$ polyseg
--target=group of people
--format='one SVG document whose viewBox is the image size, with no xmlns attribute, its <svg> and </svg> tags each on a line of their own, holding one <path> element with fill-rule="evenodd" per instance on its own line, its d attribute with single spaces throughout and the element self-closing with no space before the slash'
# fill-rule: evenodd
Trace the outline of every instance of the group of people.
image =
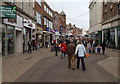
<svg viewBox="0 0 120 84">
<path fill-rule="evenodd" d="M 58 43 L 56 43 L 54 47 L 55 49 L 55 54 L 57 57 L 57 54 L 60 50 L 61 52 L 61 60 L 62 58 L 67 56 L 68 58 L 68 68 L 73 68 L 71 69 L 75 70 L 75 58 L 77 58 L 77 69 L 79 69 L 80 64 L 80 60 L 81 58 L 82 70 L 85 71 L 85 64 L 84 59 L 86 52 L 86 50 L 82 42 L 82 40 L 71 39 L 67 39 L 64 41 L 59 40 Z"/>
<path fill-rule="evenodd" d="M 36 40 L 32 40 L 30 38 L 27 44 L 28 44 L 28 53 L 30 53 L 31 55 L 33 49 L 33 51 L 36 50 L 37 50 L 37 44 Z M 40 45 L 39 46 L 40 48 Z"/>
<path fill-rule="evenodd" d="M 98 53 L 99 55 L 102 47 L 103 54 L 103 56 L 105 52 L 106 42 L 104 40 L 102 44 L 99 44 L 97 39 L 96 41 L 95 39 L 95 43 L 92 39 L 88 42 L 90 42 L 89 51 L 89 53 L 96 53 L 97 54 Z"/>
</svg>

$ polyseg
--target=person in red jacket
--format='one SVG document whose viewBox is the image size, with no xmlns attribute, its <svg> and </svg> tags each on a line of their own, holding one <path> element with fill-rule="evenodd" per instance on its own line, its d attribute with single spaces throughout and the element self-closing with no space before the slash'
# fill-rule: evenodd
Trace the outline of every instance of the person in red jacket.
<svg viewBox="0 0 120 84">
<path fill-rule="evenodd" d="M 61 60 L 63 56 L 63 53 L 65 58 L 65 53 L 67 48 L 65 43 L 64 41 L 61 45 Z"/>
</svg>

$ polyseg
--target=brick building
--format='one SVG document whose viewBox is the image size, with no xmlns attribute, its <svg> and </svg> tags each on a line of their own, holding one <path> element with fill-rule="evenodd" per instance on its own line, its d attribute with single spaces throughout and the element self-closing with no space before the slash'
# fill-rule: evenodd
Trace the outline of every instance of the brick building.
<svg viewBox="0 0 120 84">
<path fill-rule="evenodd" d="M 42 19 L 43 29 L 44 38 L 43 36 L 44 42 L 45 45 L 45 40 L 48 40 L 49 44 L 50 44 L 55 37 L 54 33 L 52 32 L 53 30 L 53 24 L 54 20 L 53 15 L 53 11 L 50 7 L 46 2 L 42 2 L 42 6 L 43 10 L 42 13 L 43 11 L 42 15 Z"/>
<path fill-rule="evenodd" d="M 38 44 L 43 44 L 43 38 L 42 40 L 43 36 L 43 30 L 42 17 L 43 12 L 42 3 L 40 1 L 36 0 L 35 3 L 35 9 L 34 14 L 37 20 L 36 25 L 35 32 L 36 36 L 35 34 L 37 43 Z M 40 46 L 41 46 L 42 45 L 40 45 Z"/>
<path fill-rule="evenodd" d="M 105 2 L 104 0 L 103 5 L 103 12 L 102 27 L 102 37 L 103 39 L 101 40 L 105 40 L 107 44 L 107 46 L 112 48 L 114 43 L 116 48 L 120 48 L 120 22 L 119 24 L 120 20 L 120 1 L 118 2 Z"/>
<path fill-rule="evenodd" d="M 59 15 L 59 20 L 60 24 L 59 22 L 60 26 L 60 30 L 59 30 L 61 34 L 65 35 L 66 31 L 66 15 L 64 11 L 62 11 Z"/>
</svg>

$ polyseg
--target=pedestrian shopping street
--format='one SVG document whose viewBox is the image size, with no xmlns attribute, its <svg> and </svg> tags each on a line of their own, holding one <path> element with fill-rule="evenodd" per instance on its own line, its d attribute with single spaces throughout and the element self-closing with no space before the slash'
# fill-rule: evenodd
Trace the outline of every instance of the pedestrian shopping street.
<svg viewBox="0 0 120 84">
<path fill-rule="evenodd" d="M 2 76 L 3 79 L 1 80 L 4 82 L 117 82 L 118 80 L 118 61 L 117 63 L 118 57 L 118 52 L 117 50 L 113 52 L 111 49 L 106 49 L 106 55 L 103 56 L 102 54 L 98 55 L 99 54 L 90 54 L 90 57 L 86 58 L 85 59 L 86 67 L 86 71 L 82 71 L 81 66 L 78 70 L 75 66 L 75 70 L 69 69 L 67 67 L 67 57 L 61 59 L 60 56 L 61 55 L 55 56 L 55 52 L 51 51 L 50 52 L 50 48 L 41 48 L 37 50 L 39 51 L 33 51 L 33 53 L 31 54 L 26 53 L 18 56 L 13 56 L 8 58 L 4 58 L 2 64 L 3 65 L 2 68 L 3 73 Z M 116 54 L 113 56 L 109 56 L 113 54 Z M 76 66 L 76 63 L 75 64 Z"/>
<path fill-rule="evenodd" d="M 59 82 L 72 82 L 72 83 L 76 82 L 80 83 L 84 82 L 99 83 L 108 83 L 117 84 L 120 80 L 120 73 L 118 73 L 120 68 L 119 66 L 120 44 L 120 0 L 61 0 L 5 0 L 1 0 L 0 7 L 0 83 L 4 84 L 8 83 L 30 83 L 34 83 Z"/>
</svg>

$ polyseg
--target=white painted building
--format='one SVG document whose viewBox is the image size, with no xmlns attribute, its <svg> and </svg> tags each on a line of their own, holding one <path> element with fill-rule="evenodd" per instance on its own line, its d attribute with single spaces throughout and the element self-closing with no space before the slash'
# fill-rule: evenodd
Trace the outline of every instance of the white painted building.
<svg viewBox="0 0 120 84">
<path fill-rule="evenodd" d="M 100 2 L 99 2 L 96 0 L 91 0 L 89 5 L 90 19 L 90 25 L 89 32 L 94 40 L 95 39 L 102 41 L 100 40 L 103 38 L 99 39 L 97 38 L 98 36 L 98 31 L 101 31 L 102 29 L 102 23 L 101 25 L 102 19 L 103 5 L 102 1 Z"/>
</svg>

